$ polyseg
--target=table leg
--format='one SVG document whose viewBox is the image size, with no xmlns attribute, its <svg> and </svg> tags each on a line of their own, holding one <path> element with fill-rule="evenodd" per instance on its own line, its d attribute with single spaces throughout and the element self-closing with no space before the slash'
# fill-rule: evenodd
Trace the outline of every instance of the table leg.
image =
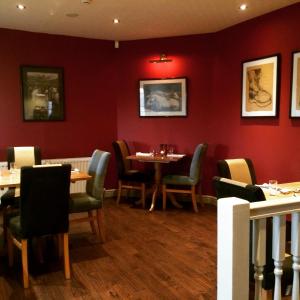
<svg viewBox="0 0 300 300">
<path fill-rule="evenodd" d="M 178 208 L 183 208 L 183 206 L 178 203 L 175 197 L 172 193 L 167 193 L 167 195 L 170 199 L 173 205 Z"/>
<path fill-rule="evenodd" d="M 159 193 L 161 182 L 161 164 L 158 162 L 154 162 L 155 176 L 155 180 L 154 189 L 152 197 L 152 201 L 151 206 L 149 210 L 150 212 L 154 210 L 157 197 Z"/>
</svg>

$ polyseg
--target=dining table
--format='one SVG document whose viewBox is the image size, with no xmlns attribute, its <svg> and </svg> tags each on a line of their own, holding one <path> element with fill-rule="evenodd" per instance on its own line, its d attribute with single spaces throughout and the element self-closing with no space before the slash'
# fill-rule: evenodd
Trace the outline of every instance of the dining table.
<svg viewBox="0 0 300 300">
<path fill-rule="evenodd" d="M 0 174 L 0 189 L 9 188 L 14 188 L 12 187 L 18 188 L 20 185 L 20 171 L 16 169 L 13 173 L 8 170 L 3 171 L 2 169 L 2 174 Z M 92 176 L 85 172 L 79 171 L 71 171 L 70 182 L 74 183 L 78 181 L 87 180 L 91 178 Z"/>
<path fill-rule="evenodd" d="M 162 189 L 161 180 L 162 175 L 161 170 L 161 165 L 163 164 L 167 164 L 175 162 L 177 162 L 182 159 L 185 155 L 186 154 L 169 154 L 165 155 L 157 154 L 159 155 L 154 155 L 151 153 L 146 153 L 138 152 L 134 155 L 131 155 L 126 157 L 126 159 L 143 163 L 150 163 L 154 164 L 154 170 L 155 170 L 153 190 L 152 197 L 151 205 L 149 211 L 152 212 L 155 208 L 156 201 L 158 196 L 161 192 Z M 170 199 L 173 205 L 179 208 L 183 207 L 176 201 L 175 197 L 170 197 Z"/>
<path fill-rule="evenodd" d="M 262 188 L 262 189 L 264 193 L 266 200 L 270 200 L 283 198 L 290 197 L 299 197 L 299 201 L 300 199 L 300 182 L 287 182 L 289 183 L 284 183 L 278 184 L 276 189 L 275 190 L 271 188 L 268 184 L 263 184 L 258 186 Z"/>
</svg>

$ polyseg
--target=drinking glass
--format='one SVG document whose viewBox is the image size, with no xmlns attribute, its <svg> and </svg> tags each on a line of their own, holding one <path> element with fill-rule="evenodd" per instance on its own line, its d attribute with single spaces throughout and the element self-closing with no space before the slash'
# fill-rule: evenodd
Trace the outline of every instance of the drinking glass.
<svg viewBox="0 0 300 300">
<path fill-rule="evenodd" d="M 10 173 L 12 173 L 12 174 L 16 172 L 16 166 L 15 162 L 11 162 L 10 165 Z"/>
<path fill-rule="evenodd" d="M 269 180 L 270 195 L 277 195 L 278 193 L 277 187 L 278 181 L 276 180 Z"/>
</svg>

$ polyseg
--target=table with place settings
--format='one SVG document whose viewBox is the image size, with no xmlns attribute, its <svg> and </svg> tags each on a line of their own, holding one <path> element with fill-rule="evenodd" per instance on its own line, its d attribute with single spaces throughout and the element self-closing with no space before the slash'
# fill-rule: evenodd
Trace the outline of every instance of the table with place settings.
<svg viewBox="0 0 300 300">
<path fill-rule="evenodd" d="M 161 164 L 168 164 L 173 162 L 177 162 L 182 159 L 185 155 L 186 154 L 169 154 L 165 155 L 157 154 L 159 155 L 154 155 L 150 153 L 137 152 L 135 155 L 131 155 L 127 157 L 127 159 L 137 161 L 144 163 L 152 163 L 154 164 L 155 176 L 154 187 L 152 197 L 151 207 L 150 207 L 149 211 L 153 211 L 155 207 L 156 200 L 161 190 Z M 182 206 L 172 197 L 170 199 L 174 206 L 178 207 Z"/>
<path fill-rule="evenodd" d="M 271 189 L 269 185 L 267 184 L 259 185 L 257 186 L 261 187 L 267 200 L 270 200 L 284 198 L 293 196 L 294 197 L 299 197 L 299 201 L 300 199 L 300 182 L 292 182 L 288 183 L 284 183 L 278 184 L 277 188 L 275 191 Z"/>
</svg>

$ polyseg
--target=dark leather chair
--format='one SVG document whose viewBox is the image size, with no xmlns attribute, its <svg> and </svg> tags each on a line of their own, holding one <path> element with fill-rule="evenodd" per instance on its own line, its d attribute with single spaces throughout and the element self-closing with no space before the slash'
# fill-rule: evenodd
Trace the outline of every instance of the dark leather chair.
<svg viewBox="0 0 300 300">
<path fill-rule="evenodd" d="M 256 177 L 254 167 L 252 161 L 248 158 L 239 158 L 237 159 L 231 159 L 219 160 L 217 164 L 220 178 L 221 177 L 227 178 L 241 182 L 244 182 L 250 184 L 256 184 Z"/>
<path fill-rule="evenodd" d="M 20 167 L 26 166 L 41 165 L 41 152 L 39 147 L 35 146 L 28 147 L 7 147 L 7 162 L 9 170 L 10 168 L 10 164 L 15 163 L 17 168 L 22 168 Z M 1 205 L 3 208 L 3 225 L 4 239 L 6 239 L 6 230 L 8 219 L 8 214 L 12 217 L 12 209 L 17 209 L 19 206 L 19 202 L 20 188 L 10 188 L 1 196 Z"/>
<path fill-rule="evenodd" d="M 103 210 L 102 208 L 104 196 L 104 184 L 106 176 L 107 170 L 108 165 L 111 154 L 108 152 L 97 150 L 95 150 L 92 155 L 91 161 L 89 163 L 88 170 L 88 174 L 93 177 L 87 181 L 85 193 L 75 193 L 71 194 L 70 201 L 70 208 L 69 213 L 72 214 L 84 212 L 88 213 L 88 217 L 71 218 L 69 222 L 90 222 L 91 228 L 93 233 L 96 233 L 94 222 L 94 220 L 97 220 L 98 227 L 99 233 L 101 237 L 103 242 L 105 241 L 105 236 L 103 214 Z M 92 215 L 94 210 L 96 211 L 96 215 Z"/>
<path fill-rule="evenodd" d="M 196 186 L 199 185 L 199 194 L 202 206 L 203 204 L 200 183 L 202 179 L 203 165 L 208 145 L 204 143 L 205 144 L 199 144 L 195 149 L 190 167 L 190 171 L 188 176 L 176 175 L 168 175 L 164 176 L 162 180 L 163 188 L 163 210 L 167 209 L 166 208 L 166 203 L 167 193 L 184 193 L 191 194 L 194 211 L 198 213 L 196 194 Z"/>
<path fill-rule="evenodd" d="M 261 188 L 257 186 L 225 178 L 215 176 L 213 179 L 213 183 L 217 198 L 237 197 L 246 200 L 250 202 L 265 201 L 266 199 L 264 194 Z M 275 279 L 274 278 L 274 262 L 272 258 L 272 219 L 268 217 L 266 224 L 266 232 L 267 230 L 266 239 L 266 264 L 264 267 L 264 273 L 263 271 L 264 278 L 262 286 L 265 290 L 272 290 L 274 286 Z M 292 263 L 291 256 L 285 259 L 283 266 L 282 287 L 283 292 L 288 286 L 292 284 L 293 276 Z M 252 239 L 250 239 L 250 253 L 249 257 L 250 271 L 250 279 L 254 281 L 254 271 L 253 266 L 251 260 L 252 254 Z M 251 235 L 252 237 L 252 225 L 250 228 Z"/>
<path fill-rule="evenodd" d="M 22 251 L 23 280 L 24 288 L 29 287 L 28 268 L 27 245 L 28 239 L 36 237 L 41 237 L 47 235 L 58 235 L 59 240 L 63 241 L 64 257 L 65 274 L 66 280 L 70 278 L 69 254 L 68 243 L 69 211 L 70 183 L 71 165 L 63 165 L 61 166 L 21 167 L 20 202 L 20 215 L 10 218 L 8 228 L 8 243 L 9 265 L 12 266 L 13 262 L 13 244 Z"/>
<path fill-rule="evenodd" d="M 151 183 L 153 180 L 153 175 L 149 173 L 144 172 L 132 168 L 132 164 L 130 160 L 125 158 L 130 155 L 129 149 L 127 143 L 123 140 L 113 141 L 113 147 L 115 154 L 117 166 L 118 180 L 118 189 L 117 204 L 119 204 L 121 198 L 121 194 L 123 189 L 130 190 L 141 190 L 141 200 L 143 208 L 145 208 L 146 186 L 147 183 Z"/>
</svg>

